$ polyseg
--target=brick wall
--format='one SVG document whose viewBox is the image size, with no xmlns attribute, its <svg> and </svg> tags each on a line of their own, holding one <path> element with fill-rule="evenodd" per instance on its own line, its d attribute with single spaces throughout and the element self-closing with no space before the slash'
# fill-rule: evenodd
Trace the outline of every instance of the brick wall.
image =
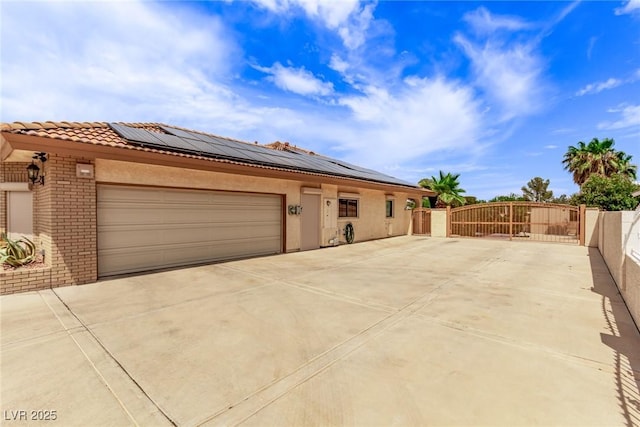
<svg viewBox="0 0 640 427">
<path fill-rule="evenodd" d="M 39 274 L 33 272 L 41 270 L 17 270 L 0 273 L 0 293 L 5 294 L 54 287 L 91 283 L 97 280 L 96 184 L 94 179 L 76 177 L 76 163 L 94 163 L 88 159 L 51 155 L 44 165 L 45 185 L 37 185 L 33 186 L 34 196 L 34 235 L 39 248 L 44 249 L 44 260 L 48 273 Z"/>
<path fill-rule="evenodd" d="M 45 267 L 43 268 L 34 269 L 10 270 L 0 271 L 0 282 L 2 286 L 0 290 L 2 295 L 7 294 L 30 291 L 47 288 L 52 271 L 51 267 Z"/>
</svg>

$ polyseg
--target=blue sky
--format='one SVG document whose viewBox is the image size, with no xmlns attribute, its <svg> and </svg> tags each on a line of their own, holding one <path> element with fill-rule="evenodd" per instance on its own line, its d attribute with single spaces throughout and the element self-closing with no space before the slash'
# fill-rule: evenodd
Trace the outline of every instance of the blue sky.
<svg viewBox="0 0 640 427">
<path fill-rule="evenodd" d="M 568 146 L 595 138 L 615 138 L 616 148 L 634 156 L 634 163 L 640 163 L 640 0 L 563 2 L 489 1 L 485 2 L 258 0 L 253 1 L 185 2 L 114 1 L 110 2 L 1 2 L 1 121 L 97 121 L 162 122 L 249 141 L 267 143 L 280 140 L 390 174 L 413 183 L 442 171 L 461 174 L 461 183 L 467 194 L 487 199 L 519 190 L 534 175 L 549 179 L 555 195 L 578 191 L 569 174 L 561 168 L 562 156 Z"/>
</svg>

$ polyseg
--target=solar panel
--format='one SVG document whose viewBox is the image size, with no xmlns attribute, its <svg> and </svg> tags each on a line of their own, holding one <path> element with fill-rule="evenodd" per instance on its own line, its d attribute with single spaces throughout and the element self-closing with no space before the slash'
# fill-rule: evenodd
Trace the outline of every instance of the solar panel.
<svg viewBox="0 0 640 427">
<path fill-rule="evenodd" d="M 160 126 L 160 128 L 169 133 L 178 137 L 183 138 L 201 140 L 195 135 L 198 135 L 187 131 L 185 131 L 180 129 L 172 128 L 173 127 Z"/>
<path fill-rule="evenodd" d="M 191 144 L 191 140 L 183 139 L 173 135 L 165 134 L 150 132 L 164 144 L 168 147 L 184 152 L 192 154 L 197 154 L 199 151 L 195 146 Z"/>
<path fill-rule="evenodd" d="M 132 143 L 150 147 L 193 154 L 239 161 L 245 163 L 267 165 L 293 170 L 321 173 L 338 176 L 363 179 L 376 182 L 397 184 L 414 187 L 406 182 L 378 172 L 324 156 L 276 150 L 255 144 L 250 144 L 214 136 L 164 126 L 160 128 L 169 133 L 161 133 L 110 122 L 109 126 L 122 137 Z"/>
<path fill-rule="evenodd" d="M 110 123 L 109 126 L 117 133 L 124 138 L 128 140 L 150 145 L 158 145 L 166 148 L 168 146 L 163 143 L 150 132 L 144 129 L 136 128 L 123 125 L 115 123 Z"/>
</svg>

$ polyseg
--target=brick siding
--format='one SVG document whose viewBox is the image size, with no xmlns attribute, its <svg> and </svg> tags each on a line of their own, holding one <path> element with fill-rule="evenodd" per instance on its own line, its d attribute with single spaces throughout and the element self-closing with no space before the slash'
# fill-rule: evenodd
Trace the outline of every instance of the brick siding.
<svg viewBox="0 0 640 427">
<path fill-rule="evenodd" d="M 0 282 L 2 285 L 0 290 L 2 295 L 48 288 L 48 286 L 52 271 L 51 267 L 43 267 L 45 268 L 31 269 L 6 270 L 4 271 L 0 270 Z"/>
<path fill-rule="evenodd" d="M 34 236 L 39 249 L 44 249 L 45 270 L 22 270 L 6 271 L 0 275 L 0 294 L 4 294 L 56 287 L 89 283 L 97 281 L 97 238 L 96 185 L 94 179 L 76 177 L 76 163 L 94 163 L 88 159 L 51 155 L 44 165 L 45 185 L 37 185 L 33 186 L 34 198 Z M 45 271 L 49 272 L 40 274 L 34 271 Z M 24 171 L 27 164 L 20 164 Z M 2 207 L 6 210 L 4 203 Z"/>
</svg>

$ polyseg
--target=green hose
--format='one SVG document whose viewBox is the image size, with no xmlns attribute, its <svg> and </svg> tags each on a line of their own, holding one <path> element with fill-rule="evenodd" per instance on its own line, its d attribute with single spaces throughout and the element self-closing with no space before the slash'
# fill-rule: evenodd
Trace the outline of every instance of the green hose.
<svg viewBox="0 0 640 427">
<path fill-rule="evenodd" d="M 349 244 L 353 243 L 355 235 L 354 234 L 354 228 L 352 224 L 348 222 L 345 226 L 344 232 L 345 238 L 348 244 Z"/>
</svg>

